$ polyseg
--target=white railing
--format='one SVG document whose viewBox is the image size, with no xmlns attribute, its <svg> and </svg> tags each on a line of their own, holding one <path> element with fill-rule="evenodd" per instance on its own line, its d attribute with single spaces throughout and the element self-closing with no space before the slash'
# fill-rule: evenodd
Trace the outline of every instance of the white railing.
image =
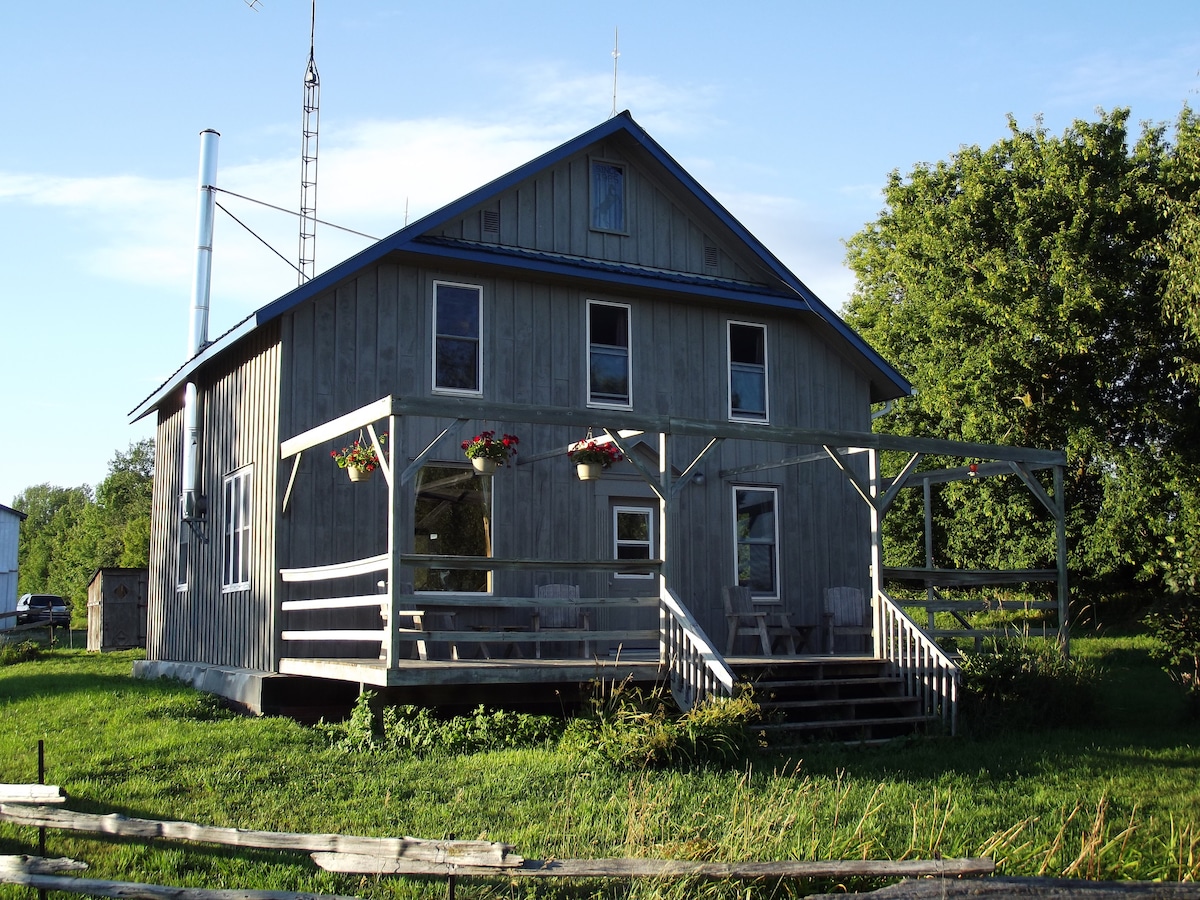
<svg viewBox="0 0 1200 900">
<path fill-rule="evenodd" d="M 668 670 L 671 689 L 680 708 L 685 711 L 703 700 L 717 696 L 733 696 L 735 676 L 721 655 L 716 650 L 692 615 L 668 587 L 660 592 L 660 663 Z"/>
<path fill-rule="evenodd" d="M 905 694 L 918 700 L 920 714 L 939 719 L 950 734 L 956 733 L 958 692 L 961 679 L 959 668 L 940 646 L 905 613 L 881 588 L 876 595 L 876 621 L 879 655 L 890 663 L 903 682 Z"/>
<path fill-rule="evenodd" d="M 280 569 L 281 580 L 286 583 L 302 583 L 338 579 L 389 571 L 390 557 L 385 553 L 368 558 L 321 566 Z M 385 622 L 390 598 L 386 594 L 312 599 L 288 600 L 281 602 L 281 611 L 309 611 L 377 607 Z M 280 636 L 282 641 L 387 641 L 387 629 L 324 629 L 320 630 L 282 630 Z"/>
</svg>

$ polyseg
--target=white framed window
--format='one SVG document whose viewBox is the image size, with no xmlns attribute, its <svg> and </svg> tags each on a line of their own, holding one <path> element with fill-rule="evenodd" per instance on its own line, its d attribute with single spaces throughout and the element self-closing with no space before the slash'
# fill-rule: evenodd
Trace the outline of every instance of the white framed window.
<svg viewBox="0 0 1200 900">
<path fill-rule="evenodd" d="M 630 349 L 630 329 L 631 309 L 629 305 L 588 299 L 587 307 L 588 375 L 588 405 L 621 408 L 632 408 Z"/>
<path fill-rule="evenodd" d="M 222 520 L 223 524 L 222 591 L 227 592 L 246 590 L 250 589 L 251 503 L 252 481 L 252 467 L 247 466 L 224 477 L 222 498 Z"/>
<path fill-rule="evenodd" d="M 654 529 L 654 510 L 648 507 L 616 506 L 613 509 L 613 558 L 617 560 L 648 560 L 654 557 L 655 540 Z M 615 578 L 653 579 L 653 573 L 632 573 L 615 573 Z"/>
<path fill-rule="evenodd" d="M 493 557 L 492 532 L 492 478 L 477 478 L 470 467 L 443 463 L 423 465 L 417 474 L 414 519 L 414 552 L 418 554 Z M 415 592 L 491 592 L 492 572 L 485 570 L 415 567 L 413 584 Z"/>
<path fill-rule="evenodd" d="M 728 328 L 729 416 L 731 420 L 764 423 L 769 421 L 766 339 L 766 327 L 760 324 L 730 321 Z"/>
<path fill-rule="evenodd" d="M 592 160 L 590 184 L 591 218 L 592 230 L 620 233 L 626 233 L 625 168 L 622 164 L 601 160 Z"/>
<path fill-rule="evenodd" d="M 190 545 L 191 525 L 187 522 L 181 520 L 177 550 L 176 571 L 176 592 L 186 592 L 188 588 Z"/>
<path fill-rule="evenodd" d="M 750 587 L 752 597 L 757 600 L 779 600 L 778 525 L 778 489 L 774 487 L 756 486 L 733 486 L 734 519 L 734 561 L 737 585 Z"/>
<path fill-rule="evenodd" d="M 433 389 L 440 392 L 467 394 L 481 394 L 483 390 L 482 380 L 483 360 L 483 290 L 481 286 L 435 281 L 433 309 Z"/>
</svg>

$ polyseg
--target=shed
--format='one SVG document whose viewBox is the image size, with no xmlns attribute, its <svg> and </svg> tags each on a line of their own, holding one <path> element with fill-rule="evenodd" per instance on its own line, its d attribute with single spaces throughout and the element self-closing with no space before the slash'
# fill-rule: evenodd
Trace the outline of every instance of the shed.
<svg viewBox="0 0 1200 900">
<path fill-rule="evenodd" d="M 25 513 L 0 504 L 0 630 L 14 623 L 4 613 L 14 613 L 18 594 L 18 551 L 20 524 L 26 517 Z"/>
<path fill-rule="evenodd" d="M 87 598 L 87 650 L 101 652 L 138 648 L 146 645 L 148 582 L 148 568 L 135 568 L 106 567 L 97 570 L 88 585 Z"/>
</svg>

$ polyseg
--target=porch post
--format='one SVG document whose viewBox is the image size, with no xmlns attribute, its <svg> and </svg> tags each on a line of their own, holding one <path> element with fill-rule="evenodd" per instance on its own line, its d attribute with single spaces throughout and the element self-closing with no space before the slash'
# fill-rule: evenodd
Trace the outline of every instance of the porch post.
<svg viewBox="0 0 1200 900">
<path fill-rule="evenodd" d="M 385 638 L 383 643 L 386 669 L 390 670 L 395 667 L 399 658 L 398 604 L 396 599 L 400 582 L 399 557 L 396 548 L 397 502 L 406 494 L 401 489 L 400 476 L 396 467 L 397 457 L 397 446 L 401 440 L 396 431 L 397 417 L 392 413 L 388 418 L 389 443 L 386 452 L 392 477 L 388 479 L 387 551 L 389 556 L 388 574 L 386 586 L 386 612 L 384 616 Z"/>
<path fill-rule="evenodd" d="M 881 626 L 881 607 L 878 597 L 883 585 L 883 554 L 881 520 L 879 508 L 880 488 L 879 453 L 878 449 L 868 447 L 869 485 L 871 501 L 868 505 L 869 509 L 871 541 L 871 605 L 874 654 L 876 660 L 883 657 L 883 630 Z"/>
<path fill-rule="evenodd" d="M 662 563 L 658 574 L 659 598 L 666 598 L 671 571 L 673 567 L 669 552 L 669 536 L 672 532 L 668 520 L 672 510 L 670 499 L 670 467 L 668 455 L 668 435 L 665 431 L 658 434 L 659 488 L 659 503 L 658 556 Z M 669 617 L 660 601 L 660 665 L 670 664 L 670 653 L 668 628 L 670 627 Z"/>
<path fill-rule="evenodd" d="M 1059 625 L 1058 630 L 1059 647 L 1064 659 L 1069 658 L 1069 617 L 1066 526 L 1065 521 L 1066 507 L 1064 485 L 1064 468 L 1060 465 L 1055 465 L 1053 471 L 1054 499 L 1054 511 L 1056 523 L 1057 565 L 1058 575 L 1057 592 Z"/>
</svg>

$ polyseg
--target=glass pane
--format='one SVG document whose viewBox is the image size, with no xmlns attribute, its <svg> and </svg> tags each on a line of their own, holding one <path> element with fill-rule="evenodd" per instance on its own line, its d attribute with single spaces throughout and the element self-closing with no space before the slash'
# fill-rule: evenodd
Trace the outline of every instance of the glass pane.
<svg viewBox="0 0 1200 900">
<path fill-rule="evenodd" d="M 730 358 L 731 362 L 761 365 L 765 365 L 765 331 L 762 327 L 730 324 L 729 328 Z"/>
<path fill-rule="evenodd" d="M 480 337 L 479 320 L 479 310 L 480 290 L 473 288 L 438 285 L 436 298 L 437 332 L 439 336 L 445 335 L 475 338 Z"/>
<path fill-rule="evenodd" d="M 617 548 L 616 558 L 619 560 L 647 560 L 651 558 L 648 544 L 634 545 L 620 544 Z"/>
<path fill-rule="evenodd" d="M 590 317 L 590 340 L 593 345 L 606 345 L 612 347 L 628 347 L 628 308 L 621 306 L 613 306 L 597 303 L 589 305 Z"/>
<path fill-rule="evenodd" d="M 437 358 L 436 383 L 437 387 L 464 390 L 478 390 L 478 342 L 471 340 L 439 337 L 437 344 Z"/>
<path fill-rule="evenodd" d="M 738 549 L 738 583 L 742 586 L 750 586 L 752 594 L 769 595 L 775 594 L 775 549 L 773 545 L 761 544 L 741 544 Z"/>
<path fill-rule="evenodd" d="M 598 399 L 624 401 L 628 401 L 628 357 L 624 352 L 599 350 L 593 347 L 590 359 L 591 383 L 591 398 Z"/>
<path fill-rule="evenodd" d="M 444 466 L 424 466 L 419 473 L 414 521 L 414 552 L 420 554 L 458 555 L 492 557 L 490 479 L 475 477 L 470 469 Z M 421 591 L 484 592 L 489 588 L 487 571 L 444 569 L 414 569 L 414 589 Z"/>
<path fill-rule="evenodd" d="M 731 409 L 738 414 L 765 416 L 765 380 L 763 371 L 733 366 L 730 373 L 731 395 Z"/>
<path fill-rule="evenodd" d="M 647 513 L 637 512 L 617 512 L 617 540 L 622 541 L 641 541 L 649 544 L 649 517 Z"/>
<path fill-rule="evenodd" d="M 624 231 L 623 184 L 623 170 L 617 166 L 598 162 L 592 164 L 592 198 L 593 206 L 592 227 L 599 229 L 618 231 Z"/>
</svg>

